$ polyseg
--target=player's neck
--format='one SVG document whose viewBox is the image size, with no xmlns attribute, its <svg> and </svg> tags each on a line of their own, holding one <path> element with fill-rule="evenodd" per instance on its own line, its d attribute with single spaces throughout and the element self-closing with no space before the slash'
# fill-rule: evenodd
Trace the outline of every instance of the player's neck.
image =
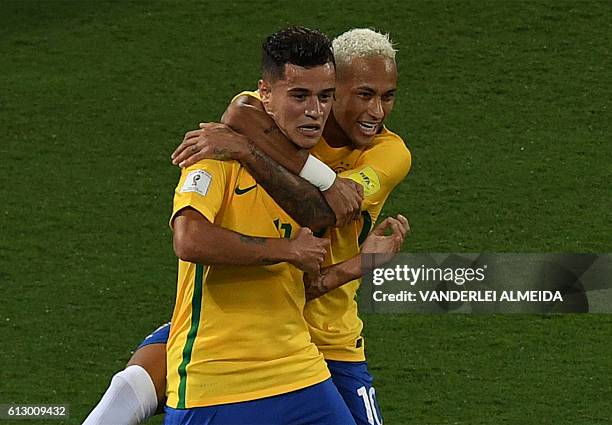
<svg viewBox="0 0 612 425">
<path fill-rule="evenodd" d="M 339 148 L 350 144 L 350 140 L 342 129 L 337 122 L 332 112 L 329 116 L 324 128 L 323 132 L 323 136 L 327 144 L 331 147 Z"/>
</svg>

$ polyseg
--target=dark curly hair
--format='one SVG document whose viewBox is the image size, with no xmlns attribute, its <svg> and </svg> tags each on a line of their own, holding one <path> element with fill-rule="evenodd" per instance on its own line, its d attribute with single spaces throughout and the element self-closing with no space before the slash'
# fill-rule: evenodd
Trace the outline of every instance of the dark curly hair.
<svg viewBox="0 0 612 425">
<path fill-rule="evenodd" d="M 284 79 L 284 69 L 286 64 L 291 64 L 307 68 L 319 66 L 331 63 L 335 65 L 332 48 L 332 43 L 326 35 L 316 30 L 309 29 L 301 26 L 290 26 L 267 37 L 262 46 L 262 77 L 273 80 Z"/>
</svg>

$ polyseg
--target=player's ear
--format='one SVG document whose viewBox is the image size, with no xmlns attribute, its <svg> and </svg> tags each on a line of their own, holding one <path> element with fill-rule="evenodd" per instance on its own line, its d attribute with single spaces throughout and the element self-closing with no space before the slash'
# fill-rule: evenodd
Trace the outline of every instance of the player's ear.
<svg viewBox="0 0 612 425">
<path fill-rule="evenodd" d="M 269 102 L 270 98 L 271 90 L 270 83 L 263 79 L 258 80 L 258 90 L 260 94 L 262 103 L 266 104 Z"/>
</svg>

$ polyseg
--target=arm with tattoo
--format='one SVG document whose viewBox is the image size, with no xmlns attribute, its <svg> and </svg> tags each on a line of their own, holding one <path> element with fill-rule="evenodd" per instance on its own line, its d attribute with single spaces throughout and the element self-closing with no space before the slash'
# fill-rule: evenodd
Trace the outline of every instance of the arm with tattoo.
<svg viewBox="0 0 612 425">
<path fill-rule="evenodd" d="M 300 177 L 290 172 L 281 165 L 272 160 L 268 155 L 257 148 L 250 140 L 246 145 L 246 153 L 241 157 L 240 162 L 247 167 L 254 178 L 286 212 L 302 226 L 309 227 L 316 231 L 335 225 L 335 216 L 318 189 Z"/>
<path fill-rule="evenodd" d="M 173 244 L 176 255 L 182 260 L 195 263 L 210 265 L 264 265 L 288 262 L 305 271 L 318 272 L 320 264 L 323 260 L 329 241 L 314 237 L 309 229 L 301 228 L 294 239 L 276 238 L 267 238 L 248 236 L 223 228 L 212 223 L 197 211 L 191 208 L 185 208 L 176 215 L 173 221 Z"/>
<path fill-rule="evenodd" d="M 282 208 L 300 224 L 311 228 L 316 231 L 335 225 L 336 216 L 319 190 L 303 179 L 297 176 L 304 165 L 308 156 L 308 152 L 297 147 L 281 132 L 272 118 L 264 111 L 260 101 L 250 96 L 241 96 L 229 105 L 221 121 L 237 132 L 246 136 L 252 143 L 249 147 L 249 154 L 243 160 L 243 164 L 250 170 L 257 182 L 261 184 Z M 270 171 L 266 173 L 263 167 L 267 167 Z M 275 167 L 270 166 L 274 163 L 279 164 Z"/>
<path fill-rule="evenodd" d="M 281 165 L 277 163 L 245 136 L 234 131 L 226 125 L 217 123 L 208 123 L 202 125 L 200 129 L 187 133 L 186 139 L 191 140 L 195 139 L 205 141 L 200 147 L 196 141 L 193 145 L 198 151 L 197 155 L 199 159 L 208 158 L 219 160 L 237 160 L 248 169 L 253 177 L 292 218 L 302 226 L 311 228 L 316 231 L 335 225 L 336 218 L 334 213 L 327 203 L 319 190 L 304 179 L 290 172 Z"/>
</svg>

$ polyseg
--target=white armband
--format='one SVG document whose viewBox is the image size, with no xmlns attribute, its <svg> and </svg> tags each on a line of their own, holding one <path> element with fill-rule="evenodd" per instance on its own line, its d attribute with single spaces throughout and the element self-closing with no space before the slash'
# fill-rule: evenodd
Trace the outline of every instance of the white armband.
<svg viewBox="0 0 612 425">
<path fill-rule="evenodd" d="M 325 191 L 331 187 L 336 178 L 336 173 L 324 163 L 312 155 L 309 155 L 302 169 L 299 174 L 299 176 L 311 183 L 321 191 Z"/>
</svg>

